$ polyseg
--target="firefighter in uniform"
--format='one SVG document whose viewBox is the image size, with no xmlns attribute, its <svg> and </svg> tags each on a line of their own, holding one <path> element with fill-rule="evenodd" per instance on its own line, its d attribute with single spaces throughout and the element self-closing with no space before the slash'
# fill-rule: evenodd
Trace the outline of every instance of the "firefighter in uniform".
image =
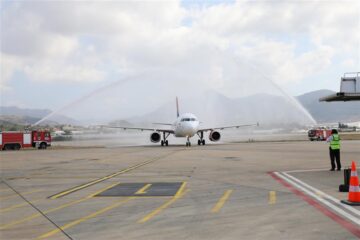
<svg viewBox="0 0 360 240">
<path fill-rule="evenodd" d="M 330 144 L 329 149 L 331 163 L 331 167 L 330 171 L 334 171 L 335 169 L 335 159 L 336 161 L 337 170 L 339 171 L 341 170 L 340 153 L 340 138 L 336 129 L 332 129 L 332 130 L 331 134 L 327 140 Z"/>
</svg>

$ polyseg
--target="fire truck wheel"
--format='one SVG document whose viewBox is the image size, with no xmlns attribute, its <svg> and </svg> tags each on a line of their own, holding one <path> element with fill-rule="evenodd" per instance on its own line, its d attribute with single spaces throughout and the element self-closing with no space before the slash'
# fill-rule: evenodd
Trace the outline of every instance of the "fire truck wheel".
<svg viewBox="0 0 360 240">
<path fill-rule="evenodd" d="M 20 145 L 19 144 L 15 144 L 13 148 L 15 149 L 13 150 L 20 150 Z"/>
<path fill-rule="evenodd" d="M 46 143 L 41 143 L 39 147 L 39 149 L 46 149 L 47 146 Z"/>
</svg>

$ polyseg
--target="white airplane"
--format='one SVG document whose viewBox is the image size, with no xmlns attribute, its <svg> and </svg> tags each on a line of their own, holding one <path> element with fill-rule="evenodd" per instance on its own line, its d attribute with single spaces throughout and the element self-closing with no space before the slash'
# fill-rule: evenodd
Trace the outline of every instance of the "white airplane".
<svg viewBox="0 0 360 240">
<path fill-rule="evenodd" d="M 168 146 L 168 142 L 167 138 L 172 134 L 176 137 L 184 137 L 187 139 L 186 146 L 191 146 L 190 138 L 194 136 L 195 134 L 199 137 L 198 141 L 198 145 L 205 145 L 204 132 L 210 131 L 209 140 L 215 142 L 220 140 L 221 136 L 220 132 L 216 130 L 222 130 L 228 128 L 235 128 L 251 126 L 259 126 L 259 124 L 253 124 L 239 125 L 229 126 L 210 128 L 199 128 L 200 123 L 198 119 L 194 114 L 190 113 L 179 114 L 178 98 L 176 98 L 177 120 L 173 124 L 167 123 L 153 123 L 159 125 L 166 125 L 171 126 L 171 129 L 153 128 L 128 127 L 114 126 L 104 126 L 109 128 L 132 129 L 144 131 L 154 131 L 150 136 L 150 141 L 154 143 L 161 142 L 161 146 Z M 161 137 L 161 132 L 162 134 L 162 140 Z"/>
</svg>

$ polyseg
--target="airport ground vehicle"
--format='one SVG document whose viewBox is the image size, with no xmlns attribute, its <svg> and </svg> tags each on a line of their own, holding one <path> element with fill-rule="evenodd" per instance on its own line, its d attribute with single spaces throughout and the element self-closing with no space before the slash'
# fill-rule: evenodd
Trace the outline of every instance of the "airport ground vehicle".
<svg viewBox="0 0 360 240">
<path fill-rule="evenodd" d="M 51 146 L 51 136 L 49 131 L 39 131 L 33 130 L 35 131 L 10 131 L 0 132 L 0 149 L 3 150 L 18 150 L 22 148 L 32 147 L 34 148 L 36 147 L 40 149 L 45 149 L 49 146 Z"/>
<path fill-rule="evenodd" d="M 308 136 L 310 141 L 325 141 L 331 134 L 331 130 L 329 129 L 310 129 L 308 132 Z"/>
</svg>

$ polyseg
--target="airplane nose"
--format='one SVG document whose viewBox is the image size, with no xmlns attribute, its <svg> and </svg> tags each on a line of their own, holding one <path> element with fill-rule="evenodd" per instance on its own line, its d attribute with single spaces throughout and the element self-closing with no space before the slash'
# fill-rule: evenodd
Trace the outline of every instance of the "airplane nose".
<svg viewBox="0 0 360 240">
<path fill-rule="evenodd" d="M 192 128 L 189 126 L 185 126 L 184 129 L 185 132 L 187 132 Z"/>
<path fill-rule="evenodd" d="M 184 132 L 186 132 L 186 134 L 193 135 L 195 130 L 195 126 L 188 124 L 190 125 L 186 125 L 184 128 Z"/>
</svg>

